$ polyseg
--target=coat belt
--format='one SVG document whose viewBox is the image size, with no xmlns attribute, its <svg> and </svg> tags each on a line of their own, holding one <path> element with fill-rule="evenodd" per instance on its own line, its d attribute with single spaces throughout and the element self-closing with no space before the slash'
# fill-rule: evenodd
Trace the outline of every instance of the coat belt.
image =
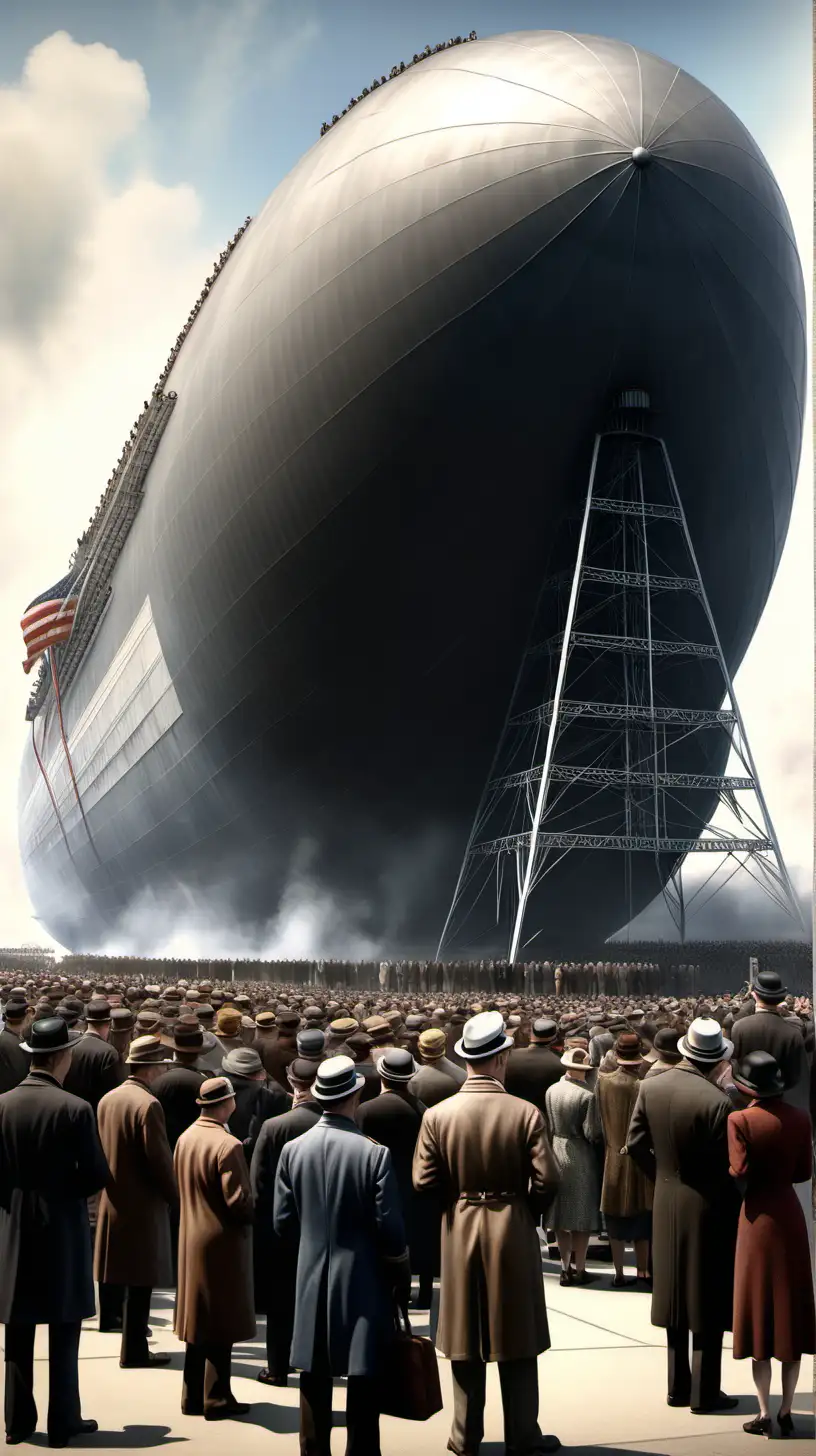
<svg viewBox="0 0 816 1456">
<path fill-rule="evenodd" d="M 519 1194 L 512 1191 L 500 1191 L 496 1192 L 480 1190 L 473 1192 L 461 1192 L 458 1197 L 458 1201 L 468 1204 L 485 1204 L 495 1202 L 506 1202 L 517 1198 Z"/>
</svg>

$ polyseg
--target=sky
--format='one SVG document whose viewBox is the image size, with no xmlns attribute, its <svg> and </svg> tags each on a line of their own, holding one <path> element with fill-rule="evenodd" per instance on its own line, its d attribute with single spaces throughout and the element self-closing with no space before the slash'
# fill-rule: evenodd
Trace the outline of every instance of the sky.
<svg viewBox="0 0 816 1456">
<path fill-rule="evenodd" d="M 480 36 L 525 29 L 562 29 L 613 36 L 662 55 L 706 83 L 741 117 L 766 155 L 785 196 L 799 243 L 810 307 L 812 288 L 812 144 L 811 9 L 804 0 L 527 0 L 411 0 L 138 0 L 34 0 L 28 5 L 0 5 L 0 762 L 0 943 L 48 942 L 25 895 L 16 831 L 17 769 L 28 729 L 23 717 L 31 681 L 22 674 L 19 618 L 30 599 L 58 579 L 216 254 L 248 213 L 253 215 L 318 135 L 320 124 L 378 75 L 427 45 L 474 28 Z M 811 422 L 807 415 L 801 474 L 786 549 L 768 607 L 735 684 L 758 766 L 794 882 L 809 895 L 812 862 L 813 526 Z"/>
</svg>

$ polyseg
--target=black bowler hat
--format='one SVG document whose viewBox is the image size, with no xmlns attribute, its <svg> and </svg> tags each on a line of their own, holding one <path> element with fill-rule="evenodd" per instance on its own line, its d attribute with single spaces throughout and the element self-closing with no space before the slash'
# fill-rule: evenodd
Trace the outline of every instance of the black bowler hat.
<svg viewBox="0 0 816 1456">
<path fill-rule="evenodd" d="M 21 1049 L 34 1055 L 45 1056 L 73 1048 L 77 1041 L 81 1039 L 81 1034 L 70 1030 L 62 1016 L 49 1016 L 36 1021 L 31 1025 L 28 1042 L 21 1044 Z"/>
<path fill-rule="evenodd" d="M 534 1040 L 538 1042 L 550 1042 L 556 1040 L 558 1033 L 558 1027 L 556 1021 L 546 1018 L 540 1018 L 533 1023 L 532 1030 Z"/>
<path fill-rule="evenodd" d="M 771 1004 L 779 1003 L 785 998 L 787 991 L 777 973 L 770 971 L 762 971 L 757 973 L 753 985 L 753 990 L 762 1001 Z"/>
<path fill-rule="evenodd" d="M 756 1099 L 769 1098 L 781 1095 L 785 1089 L 784 1079 L 777 1061 L 769 1052 L 756 1050 L 747 1054 L 733 1073 L 734 1081 L 739 1090 L 744 1090 Z"/>
</svg>

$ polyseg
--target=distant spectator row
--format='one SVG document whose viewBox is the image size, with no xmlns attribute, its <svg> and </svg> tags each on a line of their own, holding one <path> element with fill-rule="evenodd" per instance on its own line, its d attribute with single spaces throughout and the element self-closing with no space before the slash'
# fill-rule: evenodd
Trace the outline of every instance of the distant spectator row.
<svg viewBox="0 0 816 1456">
<path fill-rule="evenodd" d="M 378 80 L 374 78 L 369 87 L 364 87 L 359 95 L 350 99 L 348 106 L 343 109 L 341 113 L 333 115 L 331 122 L 323 122 L 319 135 L 324 136 L 344 116 L 368 95 L 430 56 L 451 48 L 478 39 L 476 31 L 472 30 L 467 37 L 457 36 L 434 46 L 427 45 L 421 53 L 413 55 L 412 61 L 408 63 L 402 62 L 392 68 L 388 76 L 384 75 Z"/>
</svg>

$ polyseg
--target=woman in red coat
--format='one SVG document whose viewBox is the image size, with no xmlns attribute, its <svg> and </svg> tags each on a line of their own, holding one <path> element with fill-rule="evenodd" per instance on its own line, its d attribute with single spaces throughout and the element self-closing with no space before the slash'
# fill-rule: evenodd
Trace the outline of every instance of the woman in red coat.
<svg viewBox="0 0 816 1456">
<path fill-rule="evenodd" d="M 805 1217 L 792 1185 L 811 1179 L 812 1159 L 811 1124 L 807 1113 L 782 1101 L 784 1082 L 776 1059 L 765 1051 L 750 1052 L 733 1075 L 738 1089 L 752 1099 L 746 1109 L 732 1112 L 728 1120 L 728 1140 L 731 1175 L 744 1182 L 745 1194 L 738 1227 L 734 1283 L 733 1350 L 734 1359 L 752 1358 L 752 1372 L 761 1414 L 743 1426 L 746 1432 L 770 1437 L 772 1426 L 769 1405 L 772 1358 L 782 1363 L 782 1399 L 778 1414 L 781 1438 L 795 1434 L 790 1412 L 802 1355 L 816 1353 L 816 1322 L 809 1240 Z"/>
</svg>

